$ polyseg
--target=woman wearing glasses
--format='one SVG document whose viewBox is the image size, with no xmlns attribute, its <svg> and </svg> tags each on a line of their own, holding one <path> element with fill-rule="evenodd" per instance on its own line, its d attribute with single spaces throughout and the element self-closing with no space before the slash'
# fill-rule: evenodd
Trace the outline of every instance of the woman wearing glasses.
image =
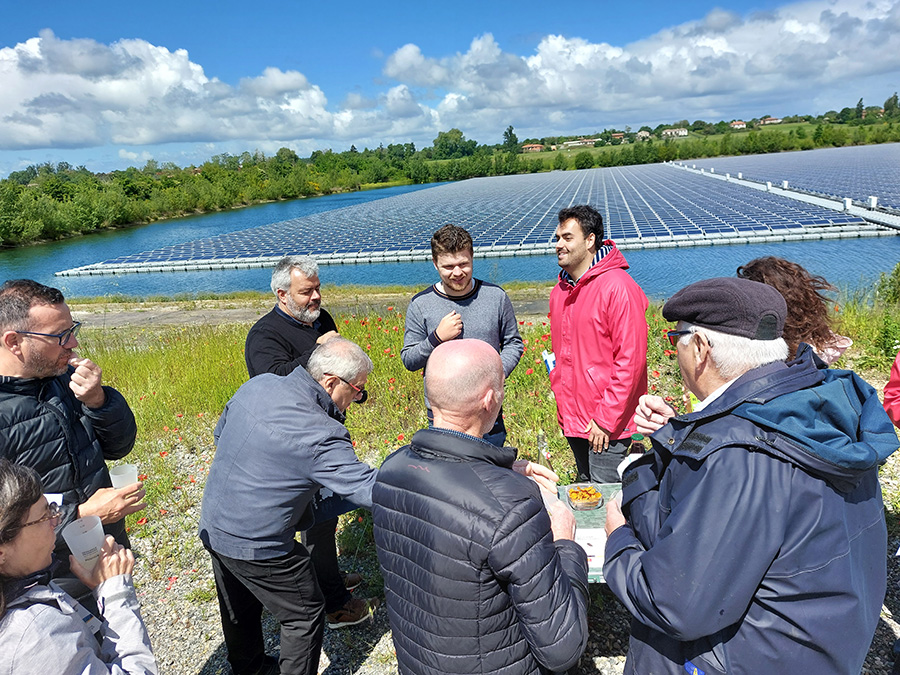
<svg viewBox="0 0 900 675">
<path fill-rule="evenodd" d="M 139 614 L 139 606 L 131 580 L 134 558 L 130 551 L 119 545 L 109 535 L 93 572 L 89 572 L 70 557 L 71 569 L 84 584 L 92 589 L 105 620 L 90 615 L 70 596 L 50 581 L 56 539 L 54 529 L 59 521 L 60 512 L 56 504 L 49 504 L 43 494 L 38 474 L 29 468 L 0 459 L 0 662 L 2 671 L 19 675 L 57 673 L 77 673 L 156 674 L 158 669 L 150 647 L 149 637 Z"/>
</svg>

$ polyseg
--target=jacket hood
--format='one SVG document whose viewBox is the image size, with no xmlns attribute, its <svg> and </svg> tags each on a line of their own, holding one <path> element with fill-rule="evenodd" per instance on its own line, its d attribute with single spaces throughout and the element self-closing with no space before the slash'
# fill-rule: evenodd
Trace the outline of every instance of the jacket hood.
<svg viewBox="0 0 900 675">
<path fill-rule="evenodd" d="M 591 266 L 576 283 L 575 287 L 579 287 L 598 276 L 609 270 L 619 268 L 627 271 L 629 266 L 624 256 L 612 240 L 604 240 L 602 244 L 613 248 L 601 260 Z M 573 286 L 566 281 L 562 275 L 564 270 L 560 270 L 559 283 L 570 290 Z"/>
<path fill-rule="evenodd" d="M 855 487 L 863 473 L 879 465 L 898 448 L 897 437 L 874 389 L 851 370 L 830 370 L 805 343 L 793 361 L 774 363 L 749 371 L 735 381 L 722 396 L 701 412 L 681 417 L 685 422 L 704 422 L 708 419 L 730 414 L 753 423 L 761 432 L 754 439 L 768 451 L 831 483 L 843 491 Z"/>
</svg>

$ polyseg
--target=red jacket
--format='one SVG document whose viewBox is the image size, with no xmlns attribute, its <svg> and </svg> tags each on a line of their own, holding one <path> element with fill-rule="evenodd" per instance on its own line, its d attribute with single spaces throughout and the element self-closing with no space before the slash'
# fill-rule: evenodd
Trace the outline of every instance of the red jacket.
<svg viewBox="0 0 900 675">
<path fill-rule="evenodd" d="M 604 244 L 613 246 L 612 251 L 591 267 L 574 286 L 561 279 L 550 294 L 551 337 L 557 364 L 550 374 L 550 382 L 557 402 L 558 420 L 566 437 L 588 438 L 587 429 L 591 419 L 610 432 L 610 438 L 616 440 L 628 437 L 635 432 L 633 417 L 640 396 L 647 392 L 646 354 L 648 329 L 646 321 L 647 299 L 642 290 L 626 271 L 628 266 L 624 256 L 608 239 Z"/>
<path fill-rule="evenodd" d="M 890 418 L 895 425 L 900 427 L 900 354 L 899 352 L 892 367 L 889 380 L 884 389 L 884 407 Z"/>
</svg>

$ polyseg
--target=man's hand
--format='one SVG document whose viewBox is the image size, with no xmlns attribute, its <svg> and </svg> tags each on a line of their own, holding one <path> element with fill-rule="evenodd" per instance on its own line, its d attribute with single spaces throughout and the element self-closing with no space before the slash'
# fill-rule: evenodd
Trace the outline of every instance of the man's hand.
<svg viewBox="0 0 900 675">
<path fill-rule="evenodd" d="M 576 525 L 575 517 L 570 508 L 558 499 L 548 510 L 551 523 L 551 530 L 555 541 L 567 539 L 568 540 L 573 540 L 575 535 Z"/>
<path fill-rule="evenodd" d="M 107 524 L 119 521 L 126 516 L 144 509 L 147 505 L 141 501 L 146 494 L 141 482 L 121 488 L 100 488 L 85 502 L 78 506 L 78 518 L 93 515 L 100 517 L 102 523 Z"/>
<path fill-rule="evenodd" d="M 559 479 L 558 475 L 550 469 L 539 464 L 536 464 L 524 459 L 520 459 L 515 461 L 512 466 L 513 470 L 522 475 L 533 479 L 538 485 L 540 489 L 556 497 L 557 495 L 557 486 Z"/>
<path fill-rule="evenodd" d="M 665 401 L 662 397 L 653 395 L 644 395 L 640 397 L 638 406 L 635 413 L 635 423 L 638 432 L 647 435 L 651 434 L 666 424 L 670 419 L 676 415 L 675 410 L 669 405 Z"/>
<path fill-rule="evenodd" d="M 320 345 L 335 337 L 339 337 L 339 333 L 333 330 L 325 333 L 318 337 L 316 341 L 317 344 Z"/>
<path fill-rule="evenodd" d="M 463 329 L 463 323 L 460 315 L 454 310 L 449 313 L 442 318 L 436 330 L 437 337 L 443 342 L 454 339 L 460 335 Z"/>
<path fill-rule="evenodd" d="M 112 535 L 106 535 L 105 542 L 101 549 L 99 559 L 90 573 L 70 554 L 70 567 L 73 573 L 88 587 L 92 590 L 104 581 L 123 574 L 130 574 L 133 570 L 135 562 L 133 554 L 130 550 L 116 543 Z"/>
<path fill-rule="evenodd" d="M 607 513 L 605 527 L 607 538 L 613 531 L 626 524 L 626 520 L 622 512 L 620 498 L 621 493 L 615 498 L 611 500 L 607 503 Z"/>
<path fill-rule="evenodd" d="M 585 431 L 589 433 L 588 440 L 591 450 L 598 453 L 605 451 L 609 447 L 610 437 L 610 433 L 601 427 L 592 419 L 589 425 Z"/>
<path fill-rule="evenodd" d="M 76 398 L 89 408 L 96 409 L 102 407 L 107 399 L 101 383 L 102 369 L 87 358 L 83 359 L 74 353 L 68 363 L 76 368 L 71 376 L 69 385 Z"/>
</svg>

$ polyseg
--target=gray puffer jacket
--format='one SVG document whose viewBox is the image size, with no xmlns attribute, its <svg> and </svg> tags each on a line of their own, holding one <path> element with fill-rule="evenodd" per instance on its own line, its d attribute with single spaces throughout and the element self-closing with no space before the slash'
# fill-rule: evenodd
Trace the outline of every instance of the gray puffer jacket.
<svg viewBox="0 0 900 675">
<path fill-rule="evenodd" d="M 553 541 L 549 518 L 535 483 L 511 470 L 517 451 L 513 448 L 500 448 L 473 437 L 447 430 L 427 429 L 416 432 L 411 443 L 384 460 L 373 491 L 374 536 L 384 579 L 388 614 L 400 672 L 421 675 L 488 673 L 496 675 L 524 675 L 566 670 L 578 662 L 587 641 L 587 561 L 585 551 L 571 540 Z"/>
</svg>

